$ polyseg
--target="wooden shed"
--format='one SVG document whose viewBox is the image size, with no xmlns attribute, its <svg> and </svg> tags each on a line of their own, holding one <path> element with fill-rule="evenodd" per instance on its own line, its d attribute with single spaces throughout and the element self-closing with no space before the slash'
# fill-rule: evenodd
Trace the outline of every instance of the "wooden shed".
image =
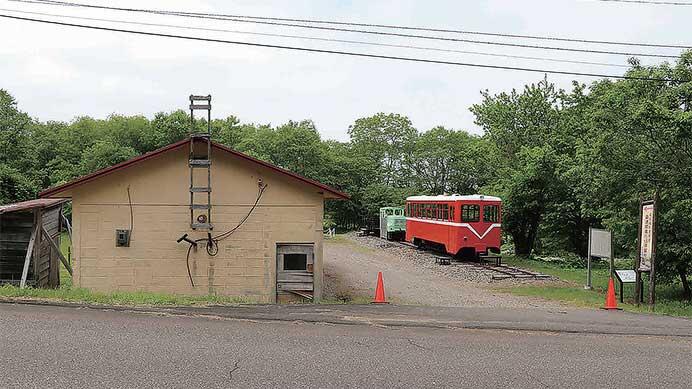
<svg viewBox="0 0 692 389">
<path fill-rule="evenodd" d="M 18 203 L 0 206 L 0 283 L 9 283 L 23 286 L 46 287 L 55 288 L 60 285 L 60 261 L 62 260 L 69 269 L 69 266 L 60 252 L 60 236 L 63 225 L 66 221 L 61 213 L 66 199 L 38 199 Z"/>
<path fill-rule="evenodd" d="M 348 199 L 347 195 L 331 187 L 207 140 L 192 137 L 42 192 L 40 196 L 48 198 L 68 198 L 72 200 L 72 223 L 73 285 L 106 292 L 120 290 L 168 293 L 243 296 L 258 302 L 275 302 L 295 298 L 319 298 L 322 290 L 322 266 L 323 212 L 325 199 Z"/>
</svg>

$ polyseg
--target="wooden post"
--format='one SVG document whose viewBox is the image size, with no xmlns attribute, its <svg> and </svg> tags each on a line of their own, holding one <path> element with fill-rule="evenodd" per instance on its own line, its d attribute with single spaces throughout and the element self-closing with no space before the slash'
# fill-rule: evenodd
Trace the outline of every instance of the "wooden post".
<svg viewBox="0 0 692 389">
<path fill-rule="evenodd" d="M 589 290 L 593 289 L 592 284 L 592 259 L 591 254 L 592 254 L 591 250 L 592 228 L 593 227 L 589 226 L 588 231 L 587 255 L 587 285 L 583 288 Z"/>
<path fill-rule="evenodd" d="M 612 232 L 613 231 L 609 232 L 610 240 L 610 278 L 614 278 L 615 271 L 614 264 L 614 252 L 613 243 Z M 622 294 L 622 289 L 621 291 L 621 296 Z"/>
<path fill-rule="evenodd" d="M 638 222 L 638 228 L 636 244 L 636 250 L 635 271 L 636 275 L 635 284 L 635 295 L 636 305 L 639 306 L 641 302 L 642 290 L 642 277 L 640 269 L 641 263 L 641 234 L 642 228 L 641 224 L 642 214 L 642 209 L 643 199 L 641 195 L 639 199 Z"/>
<path fill-rule="evenodd" d="M 48 233 L 45 229 L 46 228 L 41 227 L 42 231 L 42 235 L 44 235 L 49 242 L 55 251 L 56 250 L 58 256 L 61 261 L 68 271 L 71 276 L 72 274 L 72 269 L 70 265 L 66 259 L 64 257 L 56 243 L 51 239 Z"/>
<path fill-rule="evenodd" d="M 35 225 L 32 231 L 31 236 L 28 244 L 26 253 L 25 260 L 20 283 L 20 289 L 25 288 L 28 275 L 28 271 L 34 248 L 34 244 L 36 239 L 37 233 L 37 229 Z"/>
<path fill-rule="evenodd" d="M 649 275 L 649 306 L 652 311 L 655 305 L 655 265 L 656 259 L 658 227 L 659 207 L 660 200 L 659 195 L 658 188 L 655 193 L 654 200 L 654 213 L 652 227 L 652 248 L 651 269 Z"/>
<path fill-rule="evenodd" d="M 39 209 L 34 210 L 34 221 L 35 227 L 37 231 L 35 242 L 35 246 L 33 254 L 33 275 L 36 286 L 40 286 L 38 284 L 39 279 L 38 262 L 41 256 L 41 247 L 42 237 L 41 230 L 43 225 L 42 220 L 42 209 L 38 208 Z"/>
</svg>

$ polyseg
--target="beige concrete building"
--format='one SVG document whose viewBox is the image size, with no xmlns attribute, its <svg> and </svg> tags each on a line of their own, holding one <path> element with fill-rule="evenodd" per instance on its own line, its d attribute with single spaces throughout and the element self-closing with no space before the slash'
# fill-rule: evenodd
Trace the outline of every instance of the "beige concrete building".
<svg viewBox="0 0 692 389">
<path fill-rule="evenodd" d="M 323 245 L 322 219 L 325 199 L 347 199 L 347 195 L 335 189 L 214 143 L 211 156 L 211 208 L 208 215 L 213 228 L 210 232 L 215 240 L 209 245 L 207 230 L 202 228 L 193 229 L 193 223 L 208 221 L 191 208 L 191 187 L 206 185 L 206 176 L 201 183 L 191 179 L 190 156 L 190 140 L 184 140 L 155 151 L 44 191 L 40 197 L 72 199 L 73 212 L 73 281 L 75 285 L 101 291 L 146 291 L 186 294 L 210 294 L 246 296 L 260 302 L 272 302 L 296 295 L 313 295 L 317 299 L 321 296 L 323 277 L 322 261 Z M 185 234 L 192 240 L 198 240 L 196 249 L 185 241 L 176 241 Z"/>
</svg>

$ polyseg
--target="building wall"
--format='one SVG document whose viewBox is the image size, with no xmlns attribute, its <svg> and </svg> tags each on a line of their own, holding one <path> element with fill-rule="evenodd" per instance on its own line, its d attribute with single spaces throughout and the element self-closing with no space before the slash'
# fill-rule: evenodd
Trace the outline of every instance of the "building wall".
<svg viewBox="0 0 692 389">
<path fill-rule="evenodd" d="M 189 245 L 175 241 L 187 232 L 194 239 L 207 237 L 205 232 L 194 232 L 190 229 L 188 148 L 183 147 L 72 189 L 73 213 L 74 283 L 79 286 L 101 291 L 147 291 L 186 294 L 242 295 L 261 302 L 274 302 L 276 294 L 276 243 L 315 243 L 315 297 L 320 298 L 322 287 L 322 237 L 323 195 L 315 188 L 273 171 L 220 151 L 214 151 L 212 158 L 212 219 L 215 235 L 230 230 L 247 214 L 258 194 L 258 178 L 268 185 L 259 205 L 245 224 L 226 240 L 220 241 L 218 256 L 210 257 L 202 245 L 190 254 L 190 268 L 195 284 L 193 289 L 187 275 L 186 256 Z M 130 191 L 134 218 L 130 247 L 115 247 L 115 230 L 130 228 L 130 207 L 128 201 L 128 186 Z M 200 178 L 207 175 L 204 168 L 196 172 Z M 207 186 L 200 180 L 197 186 Z"/>
</svg>

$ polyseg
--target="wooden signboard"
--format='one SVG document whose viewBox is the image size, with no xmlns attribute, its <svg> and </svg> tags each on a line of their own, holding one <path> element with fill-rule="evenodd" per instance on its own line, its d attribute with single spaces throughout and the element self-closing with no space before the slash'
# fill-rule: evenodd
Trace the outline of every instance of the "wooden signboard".
<svg viewBox="0 0 692 389">
<path fill-rule="evenodd" d="M 651 271 L 651 266 L 654 247 L 653 241 L 654 219 L 654 203 L 649 203 L 647 204 L 642 204 L 640 225 L 641 223 L 641 229 L 639 241 L 640 243 L 640 254 L 639 271 Z"/>
<path fill-rule="evenodd" d="M 647 201 L 640 200 L 639 217 L 638 240 L 637 244 L 636 271 L 635 297 L 637 304 L 644 301 L 643 290 L 642 273 L 648 273 L 649 277 L 649 305 L 653 308 L 655 301 L 655 260 L 656 254 L 657 232 L 658 205 L 659 201 L 658 191 L 656 192 L 654 199 Z"/>
</svg>

